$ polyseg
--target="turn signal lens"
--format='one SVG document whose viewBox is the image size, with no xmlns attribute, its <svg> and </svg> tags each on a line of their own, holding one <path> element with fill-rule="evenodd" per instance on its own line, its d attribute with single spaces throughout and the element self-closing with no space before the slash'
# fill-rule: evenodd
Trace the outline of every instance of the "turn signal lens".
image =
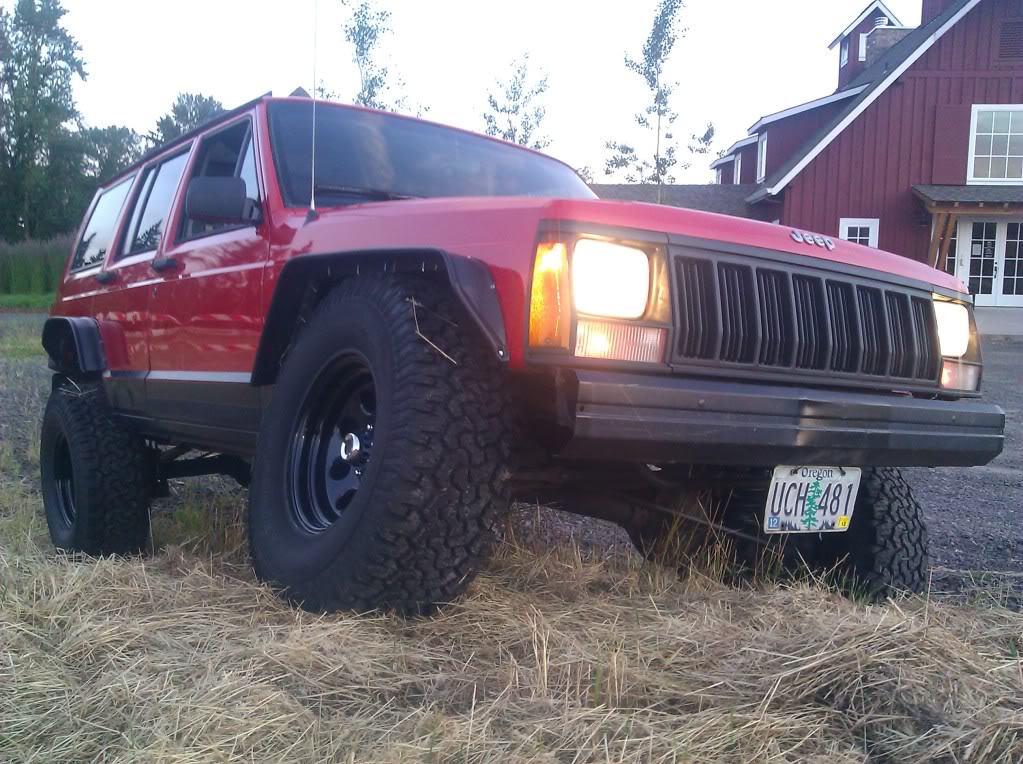
<svg viewBox="0 0 1023 764">
<path fill-rule="evenodd" d="M 941 354 L 947 357 L 959 358 L 965 355 L 969 347 L 970 337 L 970 323 L 969 312 L 965 304 L 938 300 L 934 300 L 934 309 Z"/>
<path fill-rule="evenodd" d="M 568 267 L 568 251 L 564 242 L 540 243 L 536 252 L 531 293 L 529 327 L 529 343 L 530 347 L 567 349 L 569 345 L 572 315 Z"/>
<path fill-rule="evenodd" d="M 942 365 L 941 380 L 941 387 L 945 389 L 973 392 L 979 390 L 980 366 L 968 364 L 953 360 L 945 360 Z"/>
<path fill-rule="evenodd" d="M 637 326 L 628 324 L 582 319 L 578 323 L 575 355 L 579 357 L 636 362 L 659 363 L 664 360 L 667 330 L 658 328 Z"/>
</svg>

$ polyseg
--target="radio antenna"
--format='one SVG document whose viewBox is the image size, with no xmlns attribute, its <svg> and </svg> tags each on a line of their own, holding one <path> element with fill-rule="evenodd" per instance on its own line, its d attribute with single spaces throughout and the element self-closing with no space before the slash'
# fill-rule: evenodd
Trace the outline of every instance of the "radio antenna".
<svg viewBox="0 0 1023 764">
<path fill-rule="evenodd" d="M 318 24 L 318 0 L 314 0 L 313 69 L 312 98 L 312 127 L 311 150 L 311 174 L 310 205 L 305 222 L 310 222 L 318 217 L 315 202 L 316 180 L 315 174 L 316 156 L 316 118 L 317 84 Z"/>
</svg>

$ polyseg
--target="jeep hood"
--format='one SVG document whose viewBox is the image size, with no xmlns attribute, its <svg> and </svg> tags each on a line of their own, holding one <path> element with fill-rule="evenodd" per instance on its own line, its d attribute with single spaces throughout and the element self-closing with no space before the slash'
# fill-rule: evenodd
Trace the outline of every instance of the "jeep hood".
<svg viewBox="0 0 1023 764">
<path fill-rule="evenodd" d="M 899 276 L 964 294 L 967 289 L 958 279 L 909 258 L 833 238 L 834 250 L 796 239 L 792 233 L 798 229 L 712 213 L 645 203 L 582 199 L 547 199 L 520 197 L 473 197 L 376 202 L 323 210 L 317 220 L 296 230 L 295 245 L 308 237 L 311 251 L 321 251 L 327 240 L 335 240 L 340 249 L 399 247 L 403 246 L 434 247 L 486 259 L 489 253 L 514 247 L 530 252 L 539 223 L 546 221 L 566 221 L 682 236 L 779 251 Z"/>
</svg>

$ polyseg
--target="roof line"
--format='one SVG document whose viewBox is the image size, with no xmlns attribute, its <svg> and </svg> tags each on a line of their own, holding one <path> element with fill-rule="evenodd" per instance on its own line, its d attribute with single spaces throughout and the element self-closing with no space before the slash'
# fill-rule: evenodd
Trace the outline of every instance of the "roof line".
<svg viewBox="0 0 1023 764">
<path fill-rule="evenodd" d="M 265 99 L 272 97 L 272 90 L 231 109 L 222 111 L 199 125 L 174 138 L 154 146 L 143 153 L 140 158 L 104 181 L 99 184 L 101 188 L 106 186 L 123 176 L 135 171 L 155 157 L 178 145 L 182 144 L 192 139 L 197 135 L 218 124 L 226 121 L 250 109 Z"/>
<path fill-rule="evenodd" d="M 840 91 L 833 94 L 762 117 L 759 121 L 749 128 L 749 133 L 756 133 L 765 125 L 842 100 L 861 94 L 870 85 L 865 85 Z"/>
<path fill-rule="evenodd" d="M 716 160 L 710 165 L 710 169 L 715 169 L 720 166 L 735 161 L 735 155 L 727 154 L 720 157 Z"/>
<path fill-rule="evenodd" d="M 775 196 L 782 190 L 839 135 L 872 104 L 907 70 L 914 64 L 950 29 L 978 5 L 981 0 L 969 0 L 966 4 L 943 25 L 934 32 L 872 91 L 859 103 L 854 106 L 847 115 L 784 176 L 780 181 L 769 188 L 765 187 L 751 198 L 751 202 L 758 201 L 768 195 Z"/>
<path fill-rule="evenodd" d="M 711 164 L 710 169 L 715 169 L 719 164 L 723 164 L 734 160 L 734 152 L 739 149 L 757 142 L 758 137 L 754 135 L 741 139 L 733 144 L 725 151 L 723 155 L 716 160 Z"/>
<path fill-rule="evenodd" d="M 874 9 L 879 9 L 884 13 L 899 26 L 903 26 L 902 23 L 894 13 L 880 0 L 873 0 L 856 19 L 853 23 L 848 26 L 829 46 L 829 50 L 835 47 L 858 26 L 859 26 Z"/>
</svg>

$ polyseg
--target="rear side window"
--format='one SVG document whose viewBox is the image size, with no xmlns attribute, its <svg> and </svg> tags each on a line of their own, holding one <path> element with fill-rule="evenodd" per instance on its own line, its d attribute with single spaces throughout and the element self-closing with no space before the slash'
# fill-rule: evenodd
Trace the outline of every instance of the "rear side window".
<svg viewBox="0 0 1023 764">
<path fill-rule="evenodd" d="M 188 154 L 185 152 L 147 169 L 126 236 L 125 255 L 132 255 L 156 249 L 168 218 L 172 202 L 186 164 Z"/>
<path fill-rule="evenodd" d="M 71 265 L 72 271 L 88 268 L 102 262 L 112 243 L 115 227 L 131 185 L 132 178 L 128 177 L 106 191 L 101 192 L 81 238 L 74 252 Z"/>
<path fill-rule="evenodd" d="M 250 120 L 244 120 L 204 139 L 191 178 L 202 177 L 240 177 L 245 183 L 248 198 L 258 203 L 260 198 L 256 176 L 255 158 Z M 203 236 L 229 228 L 237 227 L 230 224 L 209 223 L 185 217 L 179 237 L 186 240 Z"/>
</svg>

